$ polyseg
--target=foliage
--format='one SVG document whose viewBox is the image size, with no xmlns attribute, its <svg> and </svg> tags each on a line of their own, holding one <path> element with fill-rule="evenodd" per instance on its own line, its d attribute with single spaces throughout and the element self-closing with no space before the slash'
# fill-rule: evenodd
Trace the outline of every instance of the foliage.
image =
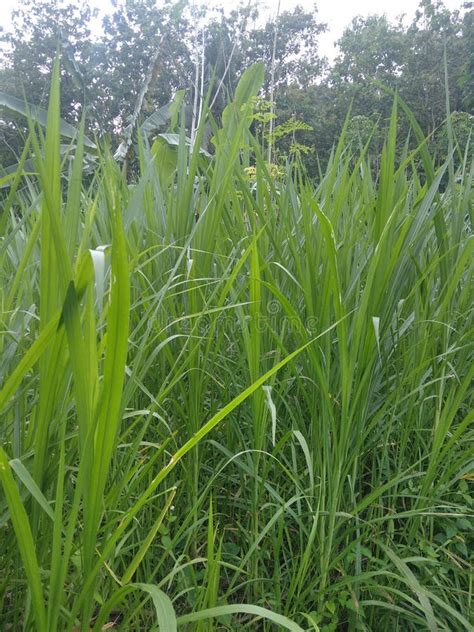
<svg viewBox="0 0 474 632">
<path fill-rule="evenodd" d="M 431 134 L 442 125 L 446 117 L 445 49 L 449 99 L 451 110 L 473 114 L 472 104 L 473 50 L 472 24 L 474 12 L 470 4 L 466 3 L 463 10 L 449 12 L 441 2 L 422 1 L 411 24 L 407 28 L 402 21 L 392 24 L 383 16 L 356 17 L 346 29 L 339 41 L 339 55 L 319 85 L 299 87 L 295 83 L 277 94 L 278 113 L 281 119 L 294 115 L 312 126 L 315 134 L 304 137 L 304 142 L 315 146 L 317 154 L 323 162 L 327 161 L 336 138 L 342 129 L 349 106 L 353 117 L 366 117 L 378 122 L 382 134 L 387 127 L 390 116 L 393 90 L 397 91 L 411 108 L 425 133 Z M 307 163 L 312 174 L 317 172 L 315 159 L 310 157 Z M 381 148 L 374 138 L 374 155 L 378 155 Z M 406 139 L 408 128 L 406 123 L 400 138 Z"/>
<path fill-rule="evenodd" d="M 91 10 L 86 2 L 69 3 L 51 2 L 47 0 L 23 0 L 13 12 L 11 31 L 5 31 L 1 33 L 3 60 L 0 76 L 0 91 L 44 108 L 48 100 L 49 80 L 53 62 L 59 45 L 64 52 L 65 63 L 62 68 L 62 89 L 61 116 L 69 123 L 77 123 L 81 115 L 81 103 L 93 101 L 88 87 L 94 85 L 93 45 L 89 26 L 92 16 Z M 23 117 L 12 116 L 10 111 L 7 118 L 1 117 L 0 131 L 2 146 L 0 153 L 0 165 L 6 167 L 16 162 L 24 142 L 26 131 Z"/>
<path fill-rule="evenodd" d="M 97 20 L 85 2 L 68 4 L 68 0 L 44 1 L 20 0 L 11 31 L 1 34 L 4 52 L 0 69 L 0 91 L 43 107 L 48 89 L 48 77 L 58 44 L 63 52 L 61 116 L 69 123 L 78 124 L 83 103 L 88 107 L 87 132 L 92 139 L 96 133 L 110 136 L 115 147 L 125 138 L 144 84 L 148 86 L 136 121 L 138 125 L 168 104 L 179 90 L 186 90 L 184 101 L 187 132 L 192 142 L 206 99 L 217 122 L 246 67 L 260 60 L 271 69 L 275 44 L 275 74 L 268 73 L 260 96 L 264 101 L 274 97 L 277 105 L 267 115 L 276 114 L 276 126 L 291 120 L 301 121 L 311 128 L 278 140 L 274 148 L 280 156 L 300 155 L 309 173 L 316 176 L 327 161 L 342 129 L 349 106 L 354 117 L 364 116 L 377 121 L 382 135 L 389 124 L 392 96 L 386 89 L 397 90 L 415 114 L 425 134 L 432 134 L 444 123 L 446 107 L 445 52 L 451 110 L 473 114 L 473 6 L 466 2 L 460 10 L 450 11 L 438 0 L 423 0 L 408 27 L 402 19 L 392 24 L 384 16 L 355 17 L 338 41 L 339 53 L 331 67 L 321 56 L 318 41 L 326 26 L 318 21 L 317 6 L 308 11 L 298 7 L 262 21 L 260 6 L 241 1 L 230 12 L 180 0 L 157 3 L 153 0 L 130 0 L 114 4 L 102 20 L 102 31 L 97 33 Z M 27 132 L 22 119 L 5 115 L 0 122 L 0 164 L 5 168 L 17 162 Z M 212 130 L 210 125 L 204 132 L 202 142 L 208 150 Z M 401 137 L 405 138 L 409 127 L 405 124 Z M 380 148 L 374 140 L 374 156 Z"/>
<path fill-rule="evenodd" d="M 474 116 L 464 112 L 452 112 L 450 119 L 450 123 L 453 136 L 456 142 L 457 152 L 454 160 L 462 162 L 465 158 L 466 151 L 467 153 L 467 160 L 470 161 L 474 158 Z M 450 149 L 448 125 L 446 121 L 435 133 L 432 144 L 438 158 L 439 162 L 443 162 L 449 154 Z"/>
<path fill-rule="evenodd" d="M 69 164 L 60 158 L 59 64 L 54 68 L 46 134 L 29 121 L 28 141 L 0 214 L 1 243 L 0 424 L 1 628 L 39 631 L 120 629 L 125 630 L 303 630 L 471 630 L 473 542 L 473 311 L 472 163 L 448 161 L 437 169 L 419 125 L 403 101 L 394 100 L 377 172 L 360 145 L 347 146 L 347 125 L 317 184 L 306 178 L 297 160 L 275 176 L 252 132 L 254 101 L 264 78 L 262 64 L 247 70 L 217 124 L 207 111 L 198 128 L 194 145 L 187 140 L 185 114 L 179 121 L 170 156 L 138 134 L 139 175 L 131 184 L 105 145 L 100 145 L 96 174 L 86 182 L 82 175 L 84 130 L 80 125 Z M 396 159 L 399 106 L 419 145 Z M 200 150 L 207 118 L 213 125 L 214 154 L 209 157 Z M 24 170 L 31 153 L 36 173 Z"/>
<path fill-rule="evenodd" d="M 149 88 L 142 113 L 149 115 L 156 109 L 168 103 L 172 98 L 176 90 L 190 86 L 191 70 L 189 52 L 186 42 L 190 35 L 191 26 L 184 12 L 185 2 L 165 3 L 160 7 L 152 0 L 128 0 L 124 3 L 119 3 L 111 14 L 104 17 L 104 34 L 97 44 L 97 52 L 98 60 L 96 70 L 104 97 L 102 105 L 103 112 L 99 120 L 102 129 L 122 129 L 128 122 L 128 117 L 132 115 L 134 103 L 149 69 L 151 59 L 155 59 Z"/>
</svg>

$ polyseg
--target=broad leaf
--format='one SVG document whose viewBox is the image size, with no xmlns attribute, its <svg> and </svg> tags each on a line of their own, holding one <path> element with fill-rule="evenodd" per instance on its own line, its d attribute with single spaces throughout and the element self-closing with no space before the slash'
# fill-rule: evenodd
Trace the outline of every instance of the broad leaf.
<svg viewBox="0 0 474 632">
<path fill-rule="evenodd" d="M 0 105 L 32 119 L 36 122 L 45 127 L 47 123 L 47 110 L 38 106 L 30 104 L 4 92 L 0 92 Z M 60 118 L 60 131 L 61 135 L 70 138 L 74 138 L 77 136 L 78 130 L 72 125 Z M 91 149 L 96 149 L 96 144 L 84 135 L 84 145 Z"/>
</svg>

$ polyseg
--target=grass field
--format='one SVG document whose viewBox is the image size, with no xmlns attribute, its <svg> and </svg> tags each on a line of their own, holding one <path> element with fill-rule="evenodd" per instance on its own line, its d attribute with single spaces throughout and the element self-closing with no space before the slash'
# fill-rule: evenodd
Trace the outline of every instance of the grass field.
<svg viewBox="0 0 474 632">
<path fill-rule="evenodd" d="M 0 377 L 1 451 L 0 629 L 44 632 L 113 629 L 136 631 L 300 630 L 345 631 L 473 630 L 474 473 L 473 352 L 473 166 L 453 149 L 447 163 L 437 167 L 411 114 L 396 100 L 377 174 L 363 147 L 355 154 L 346 147 L 343 134 L 324 173 L 316 179 L 294 163 L 276 174 L 265 161 L 263 148 L 251 133 L 253 96 L 259 91 L 262 67 L 248 70 L 214 134 L 213 156 L 199 150 L 202 125 L 192 151 L 182 127 L 178 144 L 139 142 L 139 172 L 131 185 L 105 146 L 97 152 L 94 173 L 83 175 L 84 134 L 81 130 L 66 155 L 60 153 L 59 72 L 54 72 L 46 131 L 33 125 L 16 176 L 8 182 L 0 218 L 0 296 L 1 300 Z M 396 118 L 409 117 L 413 139 L 400 154 Z M 32 154 L 35 174 L 25 167 Z"/>
</svg>

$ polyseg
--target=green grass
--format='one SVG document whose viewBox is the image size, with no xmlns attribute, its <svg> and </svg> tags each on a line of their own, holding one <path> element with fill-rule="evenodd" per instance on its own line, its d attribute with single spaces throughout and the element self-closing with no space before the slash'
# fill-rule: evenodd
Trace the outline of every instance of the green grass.
<svg viewBox="0 0 474 632">
<path fill-rule="evenodd" d="M 1 330 L 0 334 L 1 532 L 0 624 L 3 630 L 100 630 L 107 622 L 122 630 L 301 630 L 342 631 L 473 630 L 474 413 L 472 178 L 474 166 L 465 162 L 456 172 L 450 162 L 436 169 L 417 125 L 403 103 L 395 103 L 378 174 L 365 152 L 350 154 L 342 135 L 324 174 L 316 182 L 296 164 L 287 165 L 284 176 L 272 176 L 263 149 L 252 134 L 252 96 L 258 92 L 263 70 L 257 65 L 246 73 L 220 124 L 213 122 L 215 149 L 212 158 L 199 150 L 202 125 L 193 151 L 186 142 L 184 127 L 177 148 L 140 139 L 138 173 L 132 185 L 105 148 L 97 150 L 95 173 L 83 176 L 84 133 L 81 127 L 65 159 L 60 154 L 59 69 L 55 66 L 46 132 L 31 123 L 27 147 L 4 200 L 0 221 Z M 397 116 L 408 116 L 419 147 L 397 155 Z M 31 151 L 36 174 L 23 172 Z"/>
</svg>

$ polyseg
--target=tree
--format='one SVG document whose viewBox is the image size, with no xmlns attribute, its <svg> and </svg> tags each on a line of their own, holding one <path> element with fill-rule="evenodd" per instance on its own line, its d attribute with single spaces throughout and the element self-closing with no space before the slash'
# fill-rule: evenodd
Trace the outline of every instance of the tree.
<svg viewBox="0 0 474 632">
<path fill-rule="evenodd" d="M 383 16 L 355 17 L 339 39 L 340 54 L 331 68 L 319 53 L 318 39 L 326 26 L 318 21 L 317 6 L 308 12 L 299 6 L 262 24 L 258 6 L 244 1 L 228 14 L 222 8 L 212 11 L 204 4 L 197 7 L 186 0 L 133 0 L 113 1 L 112 11 L 104 18 L 102 33 L 93 35 L 90 26 L 92 14 L 86 0 L 21 0 L 14 14 L 12 32 L 0 34 L 4 50 L 0 68 L 0 90 L 44 106 L 52 63 L 59 45 L 62 52 L 62 117 L 73 124 L 79 120 L 82 103 L 88 107 L 88 133 L 109 134 L 116 139 L 127 127 L 146 80 L 147 88 L 137 122 L 169 102 L 178 89 L 186 88 L 187 125 L 193 135 L 205 95 L 209 93 L 212 114 L 219 118 L 243 71 L 255 62 L 263 61 L 267 70 L 262 96 L 268 100 L 275 87 L 277 126 L 289 120 L 304 120 L 313 130 L 298 129 L 297 136 L 278 138 L 280 155 L 288 154 L 294 141 L 317 149 L 304 157 L 310 171 L 316 174 L 318 157 L 325 161 L 351 107 L 355 138 L 375 120 L 383 127 L 391 114 L 392 96 L 385 88 L 398 91 L 414 112 L 426 133 L 434 133 L 446 120 L 445 51 L 451 111 L 474 113 L 474 46 L 474 13 L 471 2 L 458 11 L 450 11 L 438 0 L 423 0 L 408 29 L 401 19 L 392 24 Z M 0 165 L 12 163 L 23 142 L 24 120 L 10 116 L 0 119 L 0 137 L 4 141 L 0 154 Z M 275 59 L 275 75 L 269 72 Z"/>
<path fill-rule="evenodd" d="M 382 125 L 390 116 L 393 97 L 383 89 L 387 87 L 395 90 L 399 87 L 400 79 L 404 71 L 406 42 L 406 35 L 401 20 L 392 25 L 386 17 L 373 15 L 365 18 L 355 17 L 338 42 L 340 53 L 336 59 L 327 79 L 334 95 L 335 107 L 338 111 L 340 119 L 344 117 L 350 106 L 353 117 L 368 117 L 372 120 L 379 120 Z"/>
<path fill-rule="evenodd" d="M 376 81 L 384 83 L 392 87 L 396 87 L 397 80 L 404 68 L 404 53 L 406 45 L 406 35 L 401 22 L 392 25 L 385 16 L 374 15 L 364 18 L 359 16 L 355 17 L 338 42 L 340 53 L 335 62 L 332 72 L 332 81 L 341 80 L 364 87 Z"/>
<path fill-rule="evenodd" d="M 462 27 L 462 57 L 461 72 L 458 80 L 458 84 L 461 91 L 461 99 L 463 110 L 467 112 L 474 113 L 474 16 L 474 3 L 470 2 L 464 4 L 465 13 L 463 18 Z"/>
<path fill-rule="evenodd" d="M 142 112 L 150 114 L 154 110 L 169 102 L 176 90 L 189 87 L 192 75 L 192 66 L 188 41 L 190 37 L 191 27 L 186 11 L 187 3 L 183 0 L 176 2 L 166 2 L 161 6 L 157 6 L 155 0 L 128 0 L 122 4 L 115 3 L 115 10 L 104 18 L 104 33 L 98 42 L 96 67 L 101 91 L 100 116 L 101 129 L 114 132 L 126 125 L 127 117 L 131 115 L 134 103 L 149 69 L 151 60 L 155 59 L 152 77 Z"/>
<path fill-rule="evenodd" d="M 426 133 L 431 133 L 446 119 L 446 102 L 444 54 L 446 50 L 446 60 L 450 105 L 452 111 L 459 111 L 463 108 L 460 84 L 465 64 L 466 43 L 463 38 L 463 21 L 459 11 L 450 12 L 439 0 L 422 0 L 414 19 L 407 31 L 407 44 L 405 54 L 404 70 L 400 80 L 400 92 L 412 108 Z"/>
<path fill-rule="evenodd" d="M 12 31 L 2 33 L 1 41 L 5 50 L 0 77 L 0 85 L 1 89 L 21 98 L 25 95 L 30 102 L 43 106 L 46 102 L 49 85 L 49 78 L 53 61 L 59 48 L 62 49 L 64 61 L 62 75 L 62 115 L 73 120 L 78 120 L 78 105 L 83 99 L 84 86 L 93 75 L 92 60 L 94 47 L 91 41 L 90 23 L 92 16 L 91 10 L 85 0 L 75 3 L 65 3 L 58 0 L 23 0 L 12 14 Z"/>
<path fill-rule="evenodd" d="M 63 51 L 61 116 L 71 122 L 77 122 L 80 116 L 81 105 L 84 101 L 86 87 L 94 81 L 94 70 L 92 61 L 94 52 L 94 44 L 91 40 L 90 21 L 92 17 L 91 11 L 85 0 L 75 3 L 67 3 L 56 0 L 23 0 L 12 14 L 12 31 L 3 32 L 0 39 L 4 50 L 0 75 L 0 90 L 22 99 L 26 98 L 31 104 L 46 105 L 52 64 L 59 47 Z M 21 131 L 25 126 L 24 119 L 10 115 L 0 123 L 4 143 L 0 155 L 0 164 L 5 166 L 15 161 L 15 157 L 20 152 L 22 143 Z"/>
<path fill-rule="evenodd" d="M 257 62 L 263 62 L 267 70 L 263 91 L 268 95 L 270 91 L 270 69 L 272 65 L 274 42 L 275 44 L 275 71 L 274 83 L 277 88 L 295 83 L 302 86 L 312 84 L 320 77 L 325 66 L 325 60 L 319 55 L 318 44 L 318 36 L 326 30 L 326 25 L 317 21 L 317 6 L 311 11 L 304 11 L 299 5 L 290 11 L 284 11 L 278 17 L 278 26 L 275 18 L 258 27 L 259 10 L 248 3 L 240 5 L 227 16 L 222 10 L 217 18 L 211 19 L 206 27 L 206 44 L 205 55 L 207 67 L 207 82 L 215 75 L 218 84 L 220 78 L 224 77 L 223 88 L 220 92 L 221 109 L 225 101 L 226 93 L 232 94 L 240 76 L 246 68 Z M 278 32 L 275 40 L 275 31 L 278 27 Z"/>
</svg>

